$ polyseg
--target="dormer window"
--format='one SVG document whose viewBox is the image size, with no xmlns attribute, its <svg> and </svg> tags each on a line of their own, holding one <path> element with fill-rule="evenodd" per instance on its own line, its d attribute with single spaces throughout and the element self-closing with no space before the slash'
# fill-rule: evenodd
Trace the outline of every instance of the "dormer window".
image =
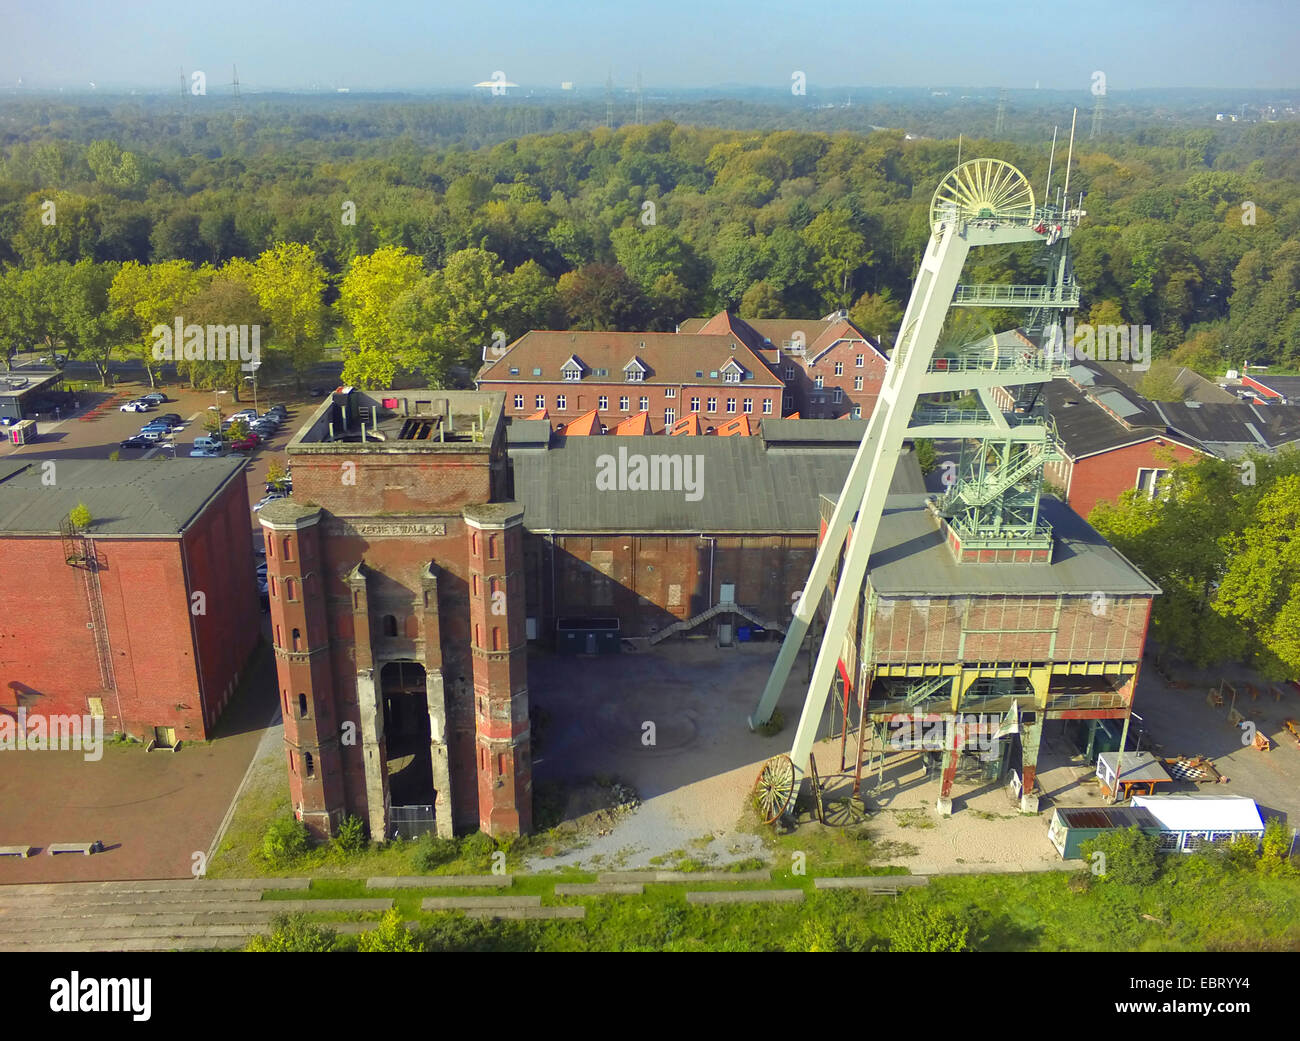
<svg viewBox="0 0 1300 1041">
<path fill-rule="evenodd" d="M 627 382 L 643 382 L 648 368 L 635 357 L 624 369 L 625 378 Z"/>
<path fill-rule="evenodd" d="M 571 356 L 561 367 L 561 376 L 564 381 L 576 382 L 582 379 L 584 369 L 582 365 L 576 358 Z"/>
<path fill-rule="evenodd" d="M 725 383 L 740 383 L 744 377 L 745 373 L 743 368 L 733 358 L 720 368 L 721 374 Z"/>
</svg>

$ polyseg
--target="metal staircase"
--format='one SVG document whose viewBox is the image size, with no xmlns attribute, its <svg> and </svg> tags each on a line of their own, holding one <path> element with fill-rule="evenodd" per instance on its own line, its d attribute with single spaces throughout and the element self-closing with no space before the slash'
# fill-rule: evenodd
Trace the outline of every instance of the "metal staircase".
<svg viewBox="0 0 1300 1041">
<path fill-rule="evenodd" d="M 784 633 L 786 628 L 780 623 L 765 620 L 749 610 L 733 602 L 721 602 L 688 619 L 681 620 L 672 624 L 649 637 L 648 644 L 654 645 L 677 633 L 690 630 L 720 614 L 729 613 L 738 614 L 764 629 L 772 630 Z"/>
<path fill-rule="evenodd" d="M 945 687 L 950 687 L 952 680 L 952 676 L 935 676 L 924 679 L 913 687 L 905 697 L 904 704 L 905 708 L 912 708 L 931 697 Z"/>
<path fill-rule="evenodd" d="M 972 480 L 960 483 L 941 500 L 939 508 L 941 513 L 950 512 L 960 502 L 970 506 L 985 506 L 1038 470 L 1048 461 L 1059 458 L 1059 454 L 1052 436 L 1049 432 L 1043 442 L 1024 444 L 1023 451 L 1016 453 L 992 471 L 987 471 Z"/>
</svg>

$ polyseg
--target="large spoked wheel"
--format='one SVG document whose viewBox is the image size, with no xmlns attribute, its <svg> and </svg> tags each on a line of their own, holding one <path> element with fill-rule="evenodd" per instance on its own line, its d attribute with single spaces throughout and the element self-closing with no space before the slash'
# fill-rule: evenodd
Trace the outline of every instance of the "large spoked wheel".
<svg viewBox="0 0 1300 1041">
<path fill-rule="evenodd" d="M 937 188 L 932 199 L 930 217 L 932 230 L 944 221 L 1002 220 L 1011 221 L 1025 221 L 1033 217 L 1034 209 L 1034 195 L 1028 179 L 1015 167 L 1005 161 L 993 159 L 975 159 L 964 163 L 946 175 Z"/>
<path fill-rule="evenodd" d="M 788 755 L 779 755 L 767 761 L 760 771 L 754 790 L 754 804 L 766 823 L 773 823 L 781 817 L 792 802 L 795 789 L 795 769 Z"/>
</svg>

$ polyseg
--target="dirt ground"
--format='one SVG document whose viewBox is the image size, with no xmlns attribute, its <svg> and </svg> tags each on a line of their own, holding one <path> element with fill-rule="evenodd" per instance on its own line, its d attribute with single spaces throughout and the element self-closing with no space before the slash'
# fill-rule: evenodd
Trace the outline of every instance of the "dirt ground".
<svg viewBox="0 0 1300 1041">
<path fill-rule="evenodd" d="M 572 800 L 564 815 L 587 842 L 559 857 L 535 860 L 534 869 L 570 864 L 600 868 L 642 868 L 683 854 L 718 864 L 765 854 L 763 838 L 741 827 L 752 785 L 765 758 L 788 750 L 807 681 L 807 655 L 800 657 L 778 707 L 788 724 L 773 738 L 750 732 L 746 723 L 777 653 L 778 644 L 748 644 L 722 649 L 704 640 L 669 643 L 641 652 L 596 658 L 567 658 L 536 651 L 530 658 L 530 695 L 540 713 L 534 768 L 536 782 L 590 793 L 594 783 L 625 782 L 639 795 L 641 806 L 611 813 L 596 796 Z M 952 818 L 936 815 L 939 781 L 926 776 L 921 752 L 897 752 L 887 755 L 882 776 L 876 763 L 862 779 L 860 820 L 865 812 L 872 838 L 900 843 L 895 861 L 916 873 L 1053 869 L 1065 866 L 1045 837 L 1053 806 L 1101 805 L 1093 769 L 1066 740 L 1061 723 L 1051 723 L 1040 750 L 1039 781 L 1043 794 L 1038 815 L 1024 815 L 999 783 L 956 783 Z M 1242 710 L 1277 746 L 1265 753 L 1240 745 L 1240 732 L 1227 723 L 1227 709 L 1211 710 L 1204 694 L 1220 675 L 1179 674 L 1187 689 L 1172 688 L 1151 668 L 1144 668 L 1135 707 L 1149 729 L 1158 755 L 1206 755 L 1229 782 L 1199 788 L 1255 798 L 1264 814 L 1300 821 L 1300 750 L 1282 727 L 1282 718 L 1300 716 L 1300 696 L 1292 687 L 1281 704 L 1262 698 Z M 834 818 L 847 819 L 854 745 L 850 738 L 848 771 L 841 775 L 839 740 L 821 740 L 815 751 Z M 1162 792 L 1197 791 L 1197 784 L 1174 782 Z"/>
</svg>

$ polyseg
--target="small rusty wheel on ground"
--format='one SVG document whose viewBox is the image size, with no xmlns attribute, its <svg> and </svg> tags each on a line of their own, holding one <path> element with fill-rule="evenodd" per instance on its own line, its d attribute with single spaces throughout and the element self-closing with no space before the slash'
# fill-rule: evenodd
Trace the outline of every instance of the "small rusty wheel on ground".
<svg viewBox="0 0 1300 1041">
<path fill-rule="evenodd" d="M 768 760 L 763 766 L 757 779 L 754 791 L 754 804 L 766 823 L 775 823 L 791 804 L 795 790 L 795 769 L 788 755 L 780 755 Z"/>
<path fill-rule="evenodd" d="M 866 814 L 859 803 L 850 797 L 831 801 L 825 802 L 825 818 L 824 823 L 829 826 L 842 828 L 855 826 L 862 823 L 866 818 Z"/>
</svg>

